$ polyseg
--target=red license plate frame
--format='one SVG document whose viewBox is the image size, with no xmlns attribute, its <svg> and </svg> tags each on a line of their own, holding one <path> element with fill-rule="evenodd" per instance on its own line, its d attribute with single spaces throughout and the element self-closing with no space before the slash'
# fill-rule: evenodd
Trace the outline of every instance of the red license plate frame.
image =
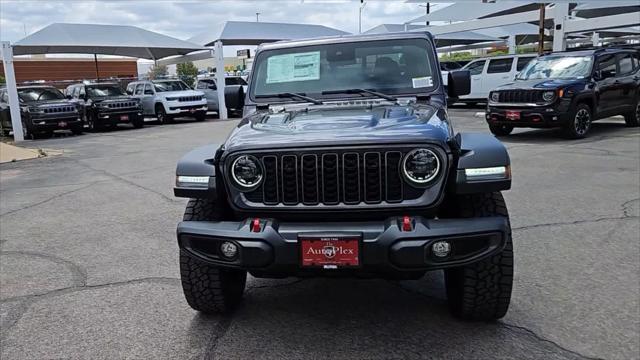
<svg viewBox="0 0 640 360">
<path fill-rule="evenodd" d="M 298 238 L 300 250 L 300 266 L 303 268 L 319 268 L 328 269 L 351 268 L 357 268 L 361 266 L 361 252 L 362 234 L 300 234 Z"/>
<path fill-rule="evenodd" d="M 120 121 L 129 121 L 129 115 L 120 115 Z"/>
<path fill-rule="evenodd" d="M 519 111 L 508 110 L 507 112 L 506 110 L 505 117 L 509 120 L 520 120 L 521 116 L 521 112 Z"/>
</svg>

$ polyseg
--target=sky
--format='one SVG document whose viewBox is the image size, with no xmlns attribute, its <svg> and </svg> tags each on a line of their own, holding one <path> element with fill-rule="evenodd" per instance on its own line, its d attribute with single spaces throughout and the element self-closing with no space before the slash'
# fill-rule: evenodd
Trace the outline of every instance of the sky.
<svg viewBox="0 0 640 360">
<path fill-rule="evenodd" d="M 255 21 L 259 11 L 259 21 L 270 22 L 304 23 L 324 25 L 353 33 L 358 33 L 358 16 L 360 4 L 359 0 L 293 0 L 251 1 L 247 0 L 225 1 L 199 1 L 189 0 L 179 1 L 157 0 L 122 0 L 100 1 L 74 0 L 61 1 L 35 0 L 18 1 L 12 0 L 0 0 L 0 39 L 14 42 L 52 23 L 58 22 L 124 25 L 133 25 L 149 30 L 184 39 L 203 32 L 214 25 L 228 20 Z M 425 8 L 416 3 L 408 3 L 403 0 L 367 0 L 362 15 L 362 31 L 383 23 L 401 23 L 425 14 Z"/>
</svg>

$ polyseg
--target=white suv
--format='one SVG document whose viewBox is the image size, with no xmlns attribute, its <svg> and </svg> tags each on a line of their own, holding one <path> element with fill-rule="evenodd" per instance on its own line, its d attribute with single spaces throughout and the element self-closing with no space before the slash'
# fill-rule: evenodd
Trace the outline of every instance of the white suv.
<svg viewBox="0 0 640 360">
<path fill-rule="evenodd" d="M 175 116 L 189 116 L 193 117 L 198 121 L 204 120 L 207 112 L 207 101 L 202 92 L 193 90 L 180 80 L 155 80 L 151 81 L 136 81 L 127 85 L 127 93 L 132 96 L 140 99 L 143 109 L 144 115 L 153 116 L 157 117 L 158 121 L 164 124 L 172 121 Z"/>
<path fill-rule="evenodd" d="M 522 70 L 532 59 L 536 58 L 536 55 L 529 54 L 525 55 L 515 55 L 499 56 L 475 59 L 463 67 L 464 70 L 469 70 L 471 78 L 471 92 L 467 95 L 459 97 L 458 101 L 473 104 L 480 102 L 487 102 L 489 94 L 493 89 L 510 82 L 514 80 L 518 72 Z"/>
</svg>

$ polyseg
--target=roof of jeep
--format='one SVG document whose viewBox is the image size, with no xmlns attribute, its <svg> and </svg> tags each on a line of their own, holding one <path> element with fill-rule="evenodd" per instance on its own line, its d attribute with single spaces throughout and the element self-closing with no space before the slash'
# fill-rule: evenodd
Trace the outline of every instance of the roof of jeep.
<svg viewBox="0 0 640 360">
<path fill-rule="evenodd" d="M 407 32 L 388 33 L 378 34 L 368 34 L 346 35 L 294 40 L 287 40 L 259 45 L 258 51 L 286 48 L 337 43 L 344 43 L 364 41 L 389 40 L 407 39 L 418 38 L 432 39 L 432 35 L 428 32 L 420 31 L 411 31 Z"/>
</svg>

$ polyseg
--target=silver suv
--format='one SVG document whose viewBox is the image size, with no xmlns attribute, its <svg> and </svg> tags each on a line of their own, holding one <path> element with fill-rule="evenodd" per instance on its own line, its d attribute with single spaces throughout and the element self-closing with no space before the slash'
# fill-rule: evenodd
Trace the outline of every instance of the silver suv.
<svg viewBox="0 0 640 360">
<path fill-rule="evenodd" d="M 189 116 L 194 118 L 198 121 L 204 121 L 207 110 L 207 102 L 202 92 L 193 90 L 180 80 L 154 80 L 152 81 L 136 81 L 127 85 L 127 93 L 141 101 L 144 115 L 157 117 L 158 121 L 164 124 L 172 121 L 175 116 Z"/>
</svg>

